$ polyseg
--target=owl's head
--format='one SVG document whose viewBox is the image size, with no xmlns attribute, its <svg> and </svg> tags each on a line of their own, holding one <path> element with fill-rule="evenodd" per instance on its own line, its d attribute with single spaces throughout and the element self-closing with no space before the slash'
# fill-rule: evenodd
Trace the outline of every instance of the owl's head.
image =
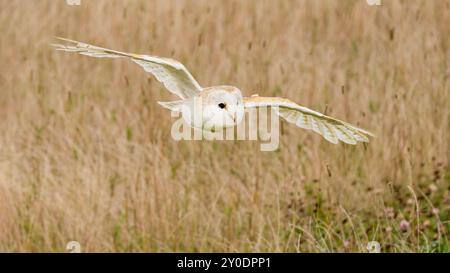
<svg viewBox="0 0 450 273">
<path fill-rule="evenodd" d="M 238 124 L 242 119 L 244 115 L 244 109 L 243 100 L 241 92 L 238 88 L 231 86 L 216 86 L 206 90 L 203 103 L 203 116 L 204 128 L 208 129 L 212 128 L 219 129 L 219 128 L 232 127 Z"/>
</svg>

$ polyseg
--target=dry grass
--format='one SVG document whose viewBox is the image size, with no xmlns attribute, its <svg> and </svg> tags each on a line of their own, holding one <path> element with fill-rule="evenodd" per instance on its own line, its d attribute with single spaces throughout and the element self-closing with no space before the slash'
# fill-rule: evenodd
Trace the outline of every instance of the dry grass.
<svg viewBox="0 0 450 273">
<path fill-rule="evenodd" d="M 383 1 L 382 7 L 368 6 L 365 1 L 93 1 L 83 0 L 79 7 L 65 5 L 65 1 L 2 1 L 0 8 L 0 251 L 65 251 L 66 241 L 78 240 L 84 251 L 290 251 L 364 251 L 368 240 L 379 240 L 383 251 L 449 251 L 450 177 L 449 153 L 450 149 L 450 1 Z M 48 45 L 55 34 L 120 50 L 171 57 L 183 62 L 202 85 L 233 84 L 248 94 L 286 96 L 302 104 L 374 131 L 378 136 L 367 146 L 332 145 L 316 134 L 283 123 L 280 149 L 275 152 L 260 152 L 257 142 L 173 141 L 170 136 L 171 118 L 168 111 L 158 106 L 156 101 L 173 98 L 160 84 L 134 64 L 118 60 L 102 60 L 53 51 Z M 408 221 L 409 227 L 399 228 L 402 220 Z"/>
</svg>

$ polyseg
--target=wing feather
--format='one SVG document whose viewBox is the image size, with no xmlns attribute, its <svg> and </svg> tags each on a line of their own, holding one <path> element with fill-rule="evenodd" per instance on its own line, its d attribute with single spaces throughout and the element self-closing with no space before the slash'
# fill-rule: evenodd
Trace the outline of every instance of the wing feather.
<svg viewBox="0 0 450 273">
<path fill-rule="evenodd" d="M 246 108 L 257 107 L 278 107 L 278 111 L 277 113 L 287 121 L 301 128 L 311 130 L 323 136 L 329 142 L 336 144 L 340 141 L 345 143 L 354 145 L 358 142 L 369 142 L 368 136 L 375 137 L 372 133 L 340 120 L 327 116 L 323 114 L 299 105 L 287 99 L 275 97 L 264 97 L 255 96 L 244 98 L 244 105 Z"/>
<path fill-rule="evenodd" d="M 59 51 L 75 52 L 84 55 L 99 58 L 127 58 L 138 64 L 147 72 L 152 74 L 172 93 L 184 99 L 186 99 L 196 95 L 201 92 L 202 88 L 194 78 L 184 66 L 184 65 L 175 60 L 153 56 L 128 53 L 113 50 L 104 48 L 68 39 L 56 37 L 59 40 L 65 42 L 65 44 L 51 44 Z"/>
</svg>

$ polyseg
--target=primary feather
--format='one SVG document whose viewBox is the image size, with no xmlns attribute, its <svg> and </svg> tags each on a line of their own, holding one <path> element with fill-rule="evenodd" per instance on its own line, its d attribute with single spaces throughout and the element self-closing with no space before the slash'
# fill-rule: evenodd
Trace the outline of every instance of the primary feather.
<svg viewBox="0 0 450 273">
<path fill-rule="evenodd" d="M 358 142 L 369 142 L 368 136 L 374 136 L 372 133 L 340 120 L 328 116 L 297 104 L 287 99 L 275 97 L 265 97 L 253 96 L 244 98 L 244 107 L 278 107 L 278 114 L 290 123 L 292 123 L 301 128 L 311 130 L 321 135 L 330 142 L 336 144 L 340 141 L 350 144 L 355 144 Z"/>
<path fill-rule="evenodd" d="M 52 44 L 57 50 L 73 52 L 92 57 L 103 58 L 127 58 L 138 64 L 146 71 L 154 75 L 158 81 L 162 82 L 169 91 L 177 95 L 183 99 L 186 99 L 195 96 L 201 92 L 202 88 L 194 78 L 184 66 L 184 65 L 177 61 L 172 59 L 153 56 L 128 53 L 117 51 L 96 46 L 64 38 L 57 37 L 58 40 L 65 42 L 65 44 Z"/>
</svg>

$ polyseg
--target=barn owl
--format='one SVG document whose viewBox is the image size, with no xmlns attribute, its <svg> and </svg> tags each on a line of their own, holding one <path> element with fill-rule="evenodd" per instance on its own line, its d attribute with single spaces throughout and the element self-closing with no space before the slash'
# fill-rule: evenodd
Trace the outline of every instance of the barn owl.
<svg viewBox="0 0 450 273">
<path fill-rule="evenodd" d="M 373 134 L 346 122 L 336 119 L 297 104 L 289 99 L 277 97 L 264 97 L 256 95 L 249 97 L 243 97 L 240 90 L 233 86 L 223 85 L 203 88 L 199 84 L 185 67 L 184 65 L 177 61 L 172 59 L 146 55 L 127 53 L 100 47 L 64 38 L 56 37 L 61 42 L 52 44 L 57 50 L 77 53 L 93 57 L 104 58 L 126 58 L 141 66 L 144 70 L 150 73 L 172 93 L 178 96 L 181 100 L 165 102 L 157 102 L 163 107 L 182 113 L 189 125 L 206 130 L 213 130 L 235 126 L 242 120 L 245 108 L 274 107 L 279 116 L 301 128 L 311 130 L 319 134 L 330 142 L 336 144 L 340 141 L 349 144 L 355 144 L 359 142 L 369 142 L 368 136 L 374 136 Z M 201 111 L 199 122 L 194 122 L 193 113 Z"/>
</svg>

